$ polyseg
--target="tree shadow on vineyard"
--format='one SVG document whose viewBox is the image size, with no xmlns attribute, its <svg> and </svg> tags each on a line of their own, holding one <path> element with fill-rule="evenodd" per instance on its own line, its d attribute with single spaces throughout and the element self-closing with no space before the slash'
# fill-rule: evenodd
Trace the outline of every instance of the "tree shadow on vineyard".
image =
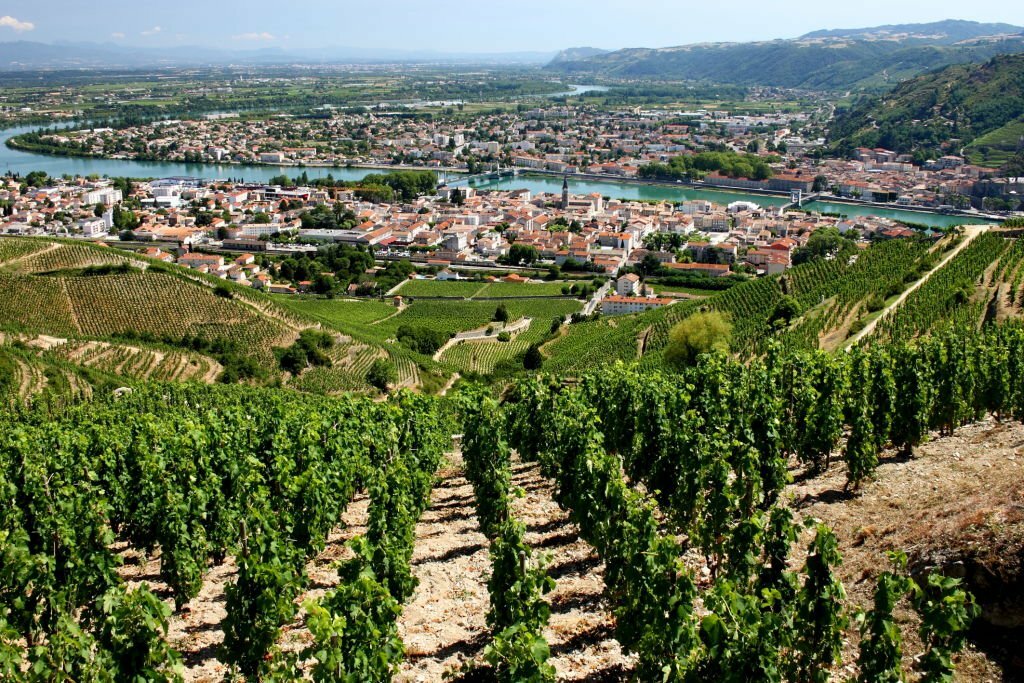
<svg viewBox="0 0 1024 683">
<path fill-rule="evenodd" d="M 552 656 L 559 656 L 565 654 L 582 650 L 588 647 L 596 645 L 614 637 L 612 626 L 606 623 L 601 623 L 579 632 L 562 642 L 554 645 L 551 648 Z"/>
<path fill-rule="evenodd" d="M 479 655 L 487 644 L 490 637 L 488 633 L 480 633 L 472 637 L 460 640 L 449 644 L 433 652 L 407 655 L 407 659 L 413 661 L 424 659 L 434 659 L 443 661 L 454 655 L 459 655 L 471 659 Z M 454 680 L 463 680 L 461 677 Z"/>
<path fill-rule="evenodd" d="M 191 635 L 202 633 L 220 631 L 222 628 L 222 624 L 218 622 L 201 622 L 203 623 L 190 624 L 186 625 L 181 628 L 182 632 Z"/>
<path fill-rule="evenodd" d="M 548 567 L 548 575 L 555 580 L 569 575 L 576 574 L 583 576 L 601 565 L 601 559 L 595 555 L 588 557 L 552 565 Z"/>
<path fill-rule="evenodd" d="M 551 549 L 558 548 L 570 545 L 579 540 L 578 534 L 571 532 L 564 532 L 564 533 L 552 535 L 531 544 L 534 548 L 543 549 Z"/>
<path fill-rule="evenodd" d="M 593 672 L 584 679 L 587 683 L 621 683 L 632 679 L 629 670 L 621 664 L 612 664 L 605 668 Z"/>
<path fill-rule="evenodd" d="M 578 609 L 584 611 L 599 611 L 601 606 L 602 596 L 598 593 L 579 592 L 557 597 L 551 600 L 550 605 L 552 614 L 566 614 Z"/>
<path fill-rule="evenodd" d="M 199 667 L 210 661 L 216 661 L 219 653 L 220 643 L 211 643 L 201 648 L 182 653 L 182 662 L 185 667 L 189 669 Z"/>
<path fill-rule="evenodd" d="M 794 507 L 798 510 L 817 503 L 830 504 L 848 502 L 857 496 L 859 493 L 851 489 L 847 490 L 841 489 L 828 489 L 815 494 L 806 494 L 794 502 Z"/>
<path fill-rule="evenodd" d="M 433 511 L 465 507 L 473 503 L 473 498 L 470 496 L 460 496 L 445 498 L 443 503 L 433 503 L 428 510 Z"/>
<path fill-rule="evenodd" d="M 460 520 L 464 520 L 472 518 L 476 515 L 470 510 L 464 509 L 462 510 L 452 511 L 441 514 L 431 520 L 434 523 L 448 523 Z"/>
<path fill-rule="evenodd" d="M 425 564 L 442 563 L 458 558 L 472 555 L 486 548 L 481 542 L 468 545 L 455 547 L 439 555 L 431 557 L 426 557 L 412 561 L 411 564 L 417 566 Z"/>
<path fill-rule="evenodd" d="M 528 533 L 535 534 L 543 534 L 551 532 L 565 527 L 568 523 L 565 519 L 555 518 L 541 524 L 530 524 L 527 528 Z"/>
<path fill-rule="evenodd" d="M 444 491 L 463 488 L 468 484 L 468 481 L 462 477 L 453 477 L 451 478 L 443 479 L 437 482 L 434 487 L 434 491 Z"/>
</svg>

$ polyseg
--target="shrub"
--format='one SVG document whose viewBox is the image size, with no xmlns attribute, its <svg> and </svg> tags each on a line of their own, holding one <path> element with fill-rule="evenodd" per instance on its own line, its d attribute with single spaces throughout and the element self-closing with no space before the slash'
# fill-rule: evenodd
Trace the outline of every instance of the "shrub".
<svg viewBox="0 0 1024 683">
<path fill-rule="evenodd" d="M 674 326 L 670 332 L 668 346 L 665 352 L 665 359 L 668 364 L 678 367 L 689 365 L 701 354 L 713 352 L 728 352 L 732 333 L 732 326 L 721 312 L 705 312 L 694 314 Z"/>
<path fill-rule="evenodd" d="M 372 386 L 385 393 L 388 391 L 389 386 L 395 384 L 398 379 L 397 371 L 393 363 L 386 359 L 380 358 L 374 360 L 366 375 L 366 381 Z"/>
</svg>

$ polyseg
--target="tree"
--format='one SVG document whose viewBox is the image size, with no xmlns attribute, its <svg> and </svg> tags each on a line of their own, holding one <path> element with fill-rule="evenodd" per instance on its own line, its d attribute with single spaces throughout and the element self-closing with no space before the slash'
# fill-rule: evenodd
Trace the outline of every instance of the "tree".
<svg viewBox="0 0 1024 683">
<path fill-rule="evenodd" d="M 451 203 L 456 206 L 462 206 L 464 202 L 464 196 L 462 192 L 457 187 L 451 192 L 450 199 Z"/>
<path fill-rule="evenodd" d="M 776 305 L 769 318 L 769 323 L 773 326 L 779 326 L 788 325 L 791 321 L 802 313 L 802 306 L 794 297 L 786 295 L 782 297 Z"/>
<path fill-rule="evenodd" d="M 366 375 L 366 381 L 372 386 L 384 393 L 388 392 L 389 387 L 397 382 L 398 378 L 397 372 L 394 365 L 391 361 L 381 358 L 377 358 L 372 364 Z"/>
<path fill-rule="evenodd" d="M 823 175 L 819 175 L 815 177 L 813 182 L 812 191 L 816 193 L 824 191 L 828 188 L 828 178 Z"/>
<path fill-rule="evenodd" d="M 656 274 L 662 267 L 660 260 L 653 254 L 647 253 L 639 265 L 639 269 L 643 275 L 648 276 Z"/>
<path fill-rule="evenodd" d="M 543 357 L 541 353 L 539 344 L 535 343 L 528 348 L 523 360 L 524 368 L 528 370 L 539 370 L 543 364 Z"/>
<path fill-rule="evenodd" d="M 796 249 L 793 254 L 793 264 L 796 265 L 839 253 L 843 249 L 854 246 L 853 242 L 842 235 L 837 228 L 829 227 L 817 229 L 808 239 L 806 246 Z"/>
<path fill-rule="evenodd" d="M 510 317 L 507 307 L 503 304 L 499 304 L 495 311 L 494 315 L 492 319 L 495 322 L 500 322 L 504 323 L 509 321 Z"/>
<path fill-rule="evenodd" d="M 510 248 L 507 256 L 509 264 L 516 265 L 531 264 L 539 260 L 540 254 L 536 247 L 531 245 L 517 244 L 513 244 Z"/>
<path fill-rule="evenodd" d="M 665 351 L 665 359 L 668 364 L 681 368 L 691 364 L 701 354 L 715 352 L 728 352 L 732 333 L 732 326 L 722 313 L 715 311 L 694 314 L 674 326 L 670 332 L 668 345 Z"/>
</svg>

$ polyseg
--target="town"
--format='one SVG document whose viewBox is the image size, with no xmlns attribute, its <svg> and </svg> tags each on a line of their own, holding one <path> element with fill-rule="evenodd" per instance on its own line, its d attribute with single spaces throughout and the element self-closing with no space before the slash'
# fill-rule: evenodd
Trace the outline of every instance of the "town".
<svg viewBox="0 0 1024 683">
<path fill-rule="evenodd" d="M 307 118 L 283 114 L 258 119 L 218 113 L 195 120 L 162 120 L 125 128 L 96 128 L 32 133 L 13 138 L 11 145 L 65 154 L 131 160 L 280 165 L 286 168 L 336 168 L 351 165 L 428 168 L 474 174 L 504 169 L 616 179 L 676 182 L 699 180 L 706 186 L 758 192 L 798 192 L 894 206 L 949 211 L 971 209 L 990 212 L 1008 212 L 1020 209 L 1024 184 L 1017 178 L 998 177 L 1000 169 L 975 165 L 954 153 L 931 159 L 882 149 L 857 148 L 849 159 L 823 158 L 829 107 L 808 111 L 770 111 L 756 115 L 717 110 L 632 109 L 611 111 L 590 107 L 565 105 L 465 116 L 424 116 L 389 109 L 362 113 L 333 112 L 325 117 Z M 716 152 L 746 153 L 766 163 L 767 173 L 744 165 L 733 168 L 683 168 L 675 164 L 688 156 Z"/>
<path fill-rule="evenodd" d="M 517 270 L 538 270 L 603 278 L 627 275 L 601 309 L 607 314 L 637 312 L 674 302 L 641 285 L 635 272 L 675 275 L 697 285 L 732 275 L 774 275 L 784 272 L 817 231 L 825 229 L 866 246 L 873 241 L 919 235 L 894 220 L 874 217 L 846 219 L 738 200 L 724 207 L 706 200 L 675 203 L 615 200 L 598 194 L 572 195 L 566 177 L 561 194 L 533 193 L 528 190 L 477 190 L 468 186 L 440 186 L 436 192 L 408 199 L 382 202 L 359 199 L 360 189 L 202 181 L 184 178 L 137 181 L 74 178 L 67 180 L 36 176 L 2 179 L 0 235 L 71 237 L 127 246 L 162 261 L 172 262 L 272 293 L 310 292 L 315 288 L 310 272 L 282 273 L 273 260 L 298 253 L 315 253 L 322 244 L 340 244 L 369 251 L 380 264 L 406 259 L 420 269 L 409 276 L 456 280 L 474 277 L 474 272 L 501 270 L 515 282 Z M 383 296 L 371 273 L 345 284 L 347 294 Z M 646 296 L 625 303 L 620 297 L 642 293 Z"/>
</svg>

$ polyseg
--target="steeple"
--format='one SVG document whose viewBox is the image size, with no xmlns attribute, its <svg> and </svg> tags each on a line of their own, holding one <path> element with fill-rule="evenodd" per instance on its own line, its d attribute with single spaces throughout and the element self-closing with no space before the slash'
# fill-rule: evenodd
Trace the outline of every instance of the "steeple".
<svg viewBox="0 0 1024 683">
<path fill-rule="evenodd" d="M 563 210 L 567 210 L 569 206 L 569 189 L 567 175 L 563 176 L 562 197 L 561 205 Z"/>
</svg>

